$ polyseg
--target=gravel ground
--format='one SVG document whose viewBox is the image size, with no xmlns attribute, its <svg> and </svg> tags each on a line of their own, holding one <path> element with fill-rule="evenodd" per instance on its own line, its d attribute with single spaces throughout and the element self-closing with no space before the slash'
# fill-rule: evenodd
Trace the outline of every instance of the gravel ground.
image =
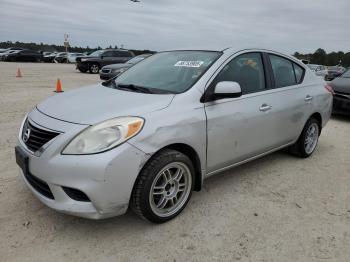
<svg viewBox="0 0 350 262">
<path fill-rule="evenodd" d="M 64 90 L 99 82 L 98 75 L 82 74 L 75 71 L 74 65 L 56 64 L 7 63 L 1 62 L 0 67 L 0 171 L 0 261 L 171 261 L 308 261 L 350 261 L 350 118 L 337 117 L 332 118 L 322 133 L 317 150 L 311 158 L 304 160 L 299 159 L 282 152 L 278 152 L 221 174 L 207 180 L 202 191 L 194 194 L 189 204 L 183 213 L 174 220 L 162 225 L 154 225 L 138 219 L 131 211 L 123 216 L 105 220 L 93 221 L 60 214 L 44 206 L 29 192 L 18 175 L 18 169 L 15 163 L 14 150 L 19 125 L 25 115 L 36 103 L 53 94 L 56 79 L 60 77 Z M 23 78 L 15 78 L 17 67 L 21 67 Z"/>
</svg>

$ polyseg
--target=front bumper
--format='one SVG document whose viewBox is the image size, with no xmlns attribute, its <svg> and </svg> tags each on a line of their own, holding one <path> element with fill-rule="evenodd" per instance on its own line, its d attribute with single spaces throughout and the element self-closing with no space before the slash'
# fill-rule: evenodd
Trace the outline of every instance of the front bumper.
<svg viewBox="0 0 350 262">
<path fill-rule="evenodd" d="M 103 73 L 101 70 L 100 72 L 100 79 L 103 80 L 109 80 L 114 77 L 118 75 L 118 73 L 114 73 L 113 71 L 109 73 Z"/>
<path fill-rule="evenodd" d="M 75 127 L 70 128 L 76 133 L 78 129 L 75 124 L 67 123 L 59 120 L 55 120 L 51 118 L 50 121 L 41 121 L 41 125 L 52 125 L 55 121 L 59 122 L 56 127 L 64 125 L 66 126 L 61 134 L 48 143 L 49 144 L 39 156 L 30 153 L 23 145 L 21 138 L 19 144 L 28 157 L 28 172 L 35 178 L 47 185 L 52 194 L 51 198 L 41 192 L 21 171 L 21 175 L 26 184 L 38 199 L 46 205 L 60 212 L 72 215 L 93 219 L 100 219 L 120 215 L 125 213 L 128 207 L 131 194 L 134 183 L 142 166 L 148 158 L 146 154 L 128 143 L 125 143 L 109 151 L 100 154 L 88 155 L 60 155 L 61 150 L 74 135 L 68 131 L 70 125 Z M 69 188 L 81 191 L 88 197 L 88 201 L 77 201 L 67 194 L 64 188 Z M 34 121 L 40 118 L 44 119 L 49 117 L 45 116 L 41 116 L 36 112 L 33 116 L 33 120 L 29 114 L 29 120 Z M 86 127 L 80 127 L 81 130 Z"/>
</svg>

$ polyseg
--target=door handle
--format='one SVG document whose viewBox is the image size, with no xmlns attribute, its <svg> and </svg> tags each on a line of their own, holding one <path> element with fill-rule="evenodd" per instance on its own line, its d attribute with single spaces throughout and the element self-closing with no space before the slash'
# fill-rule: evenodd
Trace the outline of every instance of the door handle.
<svg viewBox="0 0 350 262">
<path fill-rule="evenodd" d="M 314 98 L 312 96 L 308 95 L 307 95 L 304 100 L 307 102 L 308 101 L 310 101 Z"/>
<path fill-rule="evenodd" d="M 269 110 L 273 108 L 272 107 L 271 105 L 264 104 L 260 106 L 262 107 L 259 108 L 260 111 L 264 112 Z"/>
</svg>

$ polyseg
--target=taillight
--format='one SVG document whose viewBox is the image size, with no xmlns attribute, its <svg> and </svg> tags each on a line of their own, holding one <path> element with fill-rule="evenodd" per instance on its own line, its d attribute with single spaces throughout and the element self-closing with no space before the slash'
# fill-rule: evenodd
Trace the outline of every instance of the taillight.
<svg viewBox="0 0 350 262">
<path fill-rule="evenodd" d="M 331 86 L 327 84 L 325 85 L 325 89 L 333 95 L 335 94 L 334 90 L 333 90 L 332 86 Z"/>
</svg>

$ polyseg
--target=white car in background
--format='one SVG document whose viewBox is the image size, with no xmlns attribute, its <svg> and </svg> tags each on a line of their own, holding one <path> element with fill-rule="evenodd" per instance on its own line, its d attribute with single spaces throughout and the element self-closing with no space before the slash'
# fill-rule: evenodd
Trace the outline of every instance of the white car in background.
<svg viewBox="0 0 350 262">
<path fill-rule="evenodd" d="M 76 58 L 79 56 L 84 56 L 84 54 L 82 53 L 69 53 L 67 57 L 69 63 L 76 63 Z"/>
<path fill-rule="evenodd" d="M 316 75 L 324 78 L 328 73 L 327 67 L 323 65 L 313 64 L 307 64 L 307 65 Z"/>
</svg>

